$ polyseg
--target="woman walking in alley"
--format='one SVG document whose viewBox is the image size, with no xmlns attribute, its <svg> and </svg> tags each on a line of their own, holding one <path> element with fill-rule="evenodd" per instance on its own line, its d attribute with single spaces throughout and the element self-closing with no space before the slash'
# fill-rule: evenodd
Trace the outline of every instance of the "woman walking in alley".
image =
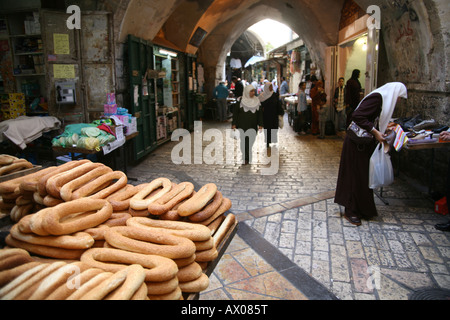
<svg viewBox="0 0 450 320">
<path fill-rule="evenodd" d="M 351 120 L 355 122 L 358 126 L 367 131 L 372 133 L 375 139 L 369 144 L 360 145 L 356 143 L 347 135 L 344 141 L 339 170 L 334 202 L 345 207 L 344 217 L 351 223 L 355 225 L 361 225 L 361 219 L 370 219 L 378 214 L 374 201 L 373 190 L 369 188 L 369 164 L 370 158 L 376 146 L 377 141 L 381 143 L 385 140 L 385 133 L 386 128 L 378 128 L 378 117 L 381 123 L 388 123 L 392 116 L 396 104 L 400 97 L 407 99 L 407 90 L 404 84 L 399 82 L 392 83 L 388 83 L 372 92 L 362 100 L 354 112 Z"/>
<path fill-rule="evenodd" d="M 311 106 L 312 115 L 311 124 L 311 134 L 316 135 L 320 133 L 319 122 L 319 109 L 322 103 L 324 93 L 323 83 L 320 79 L 311 90 L 310 93 L 311 101 L 312 99 Z"/>
<path fill-rule="evenodd" d="M 284 111 L 282 107 L 281 102 L 277 93 L 273 91 L 273 86 L 271 82 L 266 82 L 264 86 L 264 90 L 258 97 L 260 101 L 263 114 L 263 123 L 266 145 L 268 149 L 271 143 L 278 143 L 278 138 L 279 116 L 284 116 Z"/>
<path fill-rule="evenodd" d="M 260 100 L 256 96 L 256 90 L 251 84 L 244 87 L 243 97 L 237 99 L 233 109 L 232 129 L 240 129 L 241 136 L 240 137 L 240 147 L 245 164 L 251 163 L 252 156 L 251 158 L 252 148 L 256 138 L 257 130 L 263 128 L 263 117 Z M 254 135 L 250 130 L 250 129 L 254 129 Z"/>
<path fill-rule="evenodd" d="M 346 128 L 350 124 L 351 120 L 350 121 L 353 112 L 358 105 L 361 99 L 362 86 L 359 80 L 360 74 L 360 70 L 354 69 L 352 72 L 351 78 L 347 81 L 346 86 L 345 99 L 345 103 L 347 106 L 346 111 L 346 115 L 347 121 Z"/>
</svg>

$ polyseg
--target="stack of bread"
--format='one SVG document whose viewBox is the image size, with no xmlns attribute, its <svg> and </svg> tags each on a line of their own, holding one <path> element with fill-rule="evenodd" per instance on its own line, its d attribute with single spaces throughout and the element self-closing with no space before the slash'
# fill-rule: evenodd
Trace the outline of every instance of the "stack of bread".
<svg viewBox="0 0 450 320">
<path fill-rule="evenodd" d="M 126 266 L 115 272 L 109 272 L 99 268 L 94 268 L 82 262 L 69 262 L 63 261 L 45 262 L 35 261 L 26 250 L 14 248 L 12 249 L 0 249 L 0 299 L 5 300 L 124 300 L 148 300 L 145 279 L 145 270 L 141 265 L 137 264 Z"/>
<path fill-rule="evenodd" d="M 4 154 L 0 154 L 0 176 L 2 176 L 17 172 L 26 169 L 32 168 L 34 165 L 25 159 L 21 159 L 10 155 Z"/>
<path fill-rule="evenodd" d="M 137 265 L 143 268 L 146 299 L 182 299 L 182 293 L 201 292 L 209 286 L 209 279 L 204 272 L 209 262 L 217 258 L 218 254 L 217 248 L 235 220 L 234 214 L 224 215 L 231 208 L 231 201 L 222 195 L 215 184 L 206 184 L 196 192 L 191 182 L 175 183 L 166 178 L 160 178 L 136 186 L 128 185 L 126 175 L 119 171 L 114 171 L 106 166 L 86 160 L 80 160 L 42 170 L 24 177 L 0 183 L 0 194 L 17 193 L 21 200 L 13 208 L 23 204 L 24 195 L 33 205 L 33 209 L 17 217 L 5 242 L 9 247 L 22 249 L 48 264 L 47 258 L 65 262 L 46 276 L 62 278 L 53 274 L 61 267 L 68 267 L 77 262 L 85 268 L 84 272 L 95 277 L 97 282 L 89 278 L 90 284 L 78 293 L 70 292 L 72 298 L 94 298 L 98 299 L 123 297 L 106 292 L 101 296 L 83 294 L 94 283 L 98 284 L 126 268 Z M 58 298 L 69 299 L 69 290 L 62 288 L 53 292 L 65 291 L 59 295 L 47 295 L 46 299 Z M 128 291 L 128 298 L 138 297 L 144 286 L 135 281 L 133 295 Z M 2 269 L 0 263 L 0 281 L 4 272 L 14 273 L 18 267 Z M 125 280 L 130 272 L 123 271 L 120 276 Z M 45 298 L 42 292 L 37 298 Z"/>
</svg>

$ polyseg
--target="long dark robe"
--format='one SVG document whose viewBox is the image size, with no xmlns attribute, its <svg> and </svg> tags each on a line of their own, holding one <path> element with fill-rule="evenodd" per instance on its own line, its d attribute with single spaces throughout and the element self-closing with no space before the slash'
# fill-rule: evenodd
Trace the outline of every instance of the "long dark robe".
<svg viewBox="0 0 450 320">
<path fill-rule="evenodd" d="M 347 119 L 347 127 L 350 122 L 352 122 L 350 120 L 353 112 L 356 108 L 358 105 L 360 101 L 360 95 L 362 88 L 361 84 L 357 78 L 351 78 L 347 81 L 346 85 L 346 89 L 345 96 L 344 100 L 347 105 L 346 111 Z"/>
<path fill-rule="evenodd" d="M 360 218 L 369 219 L 378 215 L 374 200 L 373 190 L 369 188 L 369 164 L 370 158 L 376 146 L 377 141 L 374 139 L 373 143 L 366 145 L 358 145 L 347 136 L 344 141 L 339 170 L 335 196 L 334 202 L 340 204 Z M 376 118 L 380 116 L 382 104 L 382 96 L 378 93 L 373 93 L 368 96 L 353 113 L 352 120 L 362 128 L 369 131 L 374 127 Z"/>
<path fill-rule="evenodd" d="M 246 112 L 240 105 L 240 99 L 234 104 L 233 112 L 232 125 L 235 125 L 237 129 L 241 129 L 245 132 L 250 129 L 254 129 L 256 134 L 258 131 L 258 127 L 263 125 L 263 114 L 261 105 L 258 110 L 254 112 L 248 111 Z M 254 137 L 250 136 L 244 137 L 246 138 L 241 137 L 240 142 L 240 147 L 245 161 L 251 162 L 252 158 L 252 148 L 255 141 Z"/>
<path fill-rule="evenodd" d="M 263 112 L 263 126 L 265 131 L 266 139 L 267 144 L 274 142 L 275 144 L 277 141 L 277 136 L 272 137 L 272 129 L 278 130 L 279 124 L 279 120 L 278 116 L 284 114 L 284 111 L 281 105 L 281 102 L 277 93 L 273 93 L 272 96 L 261 103 L 261 107 Z"/>
</svg>

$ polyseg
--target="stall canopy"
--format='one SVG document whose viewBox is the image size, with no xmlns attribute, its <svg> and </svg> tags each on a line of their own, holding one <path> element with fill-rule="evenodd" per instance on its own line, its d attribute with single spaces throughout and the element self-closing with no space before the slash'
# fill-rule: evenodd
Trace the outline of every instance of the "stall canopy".
<svg viewBox="0 0 450 320">
<path fill-rule="evenodd" d="M 266 60 L 264 59 L 266 58 L 259 56 L 254 56 L 252 57 L 245 63 L 244 68 L 249 67 L 247 66 L 252 65 L 260 61 Z"/>
</svg>

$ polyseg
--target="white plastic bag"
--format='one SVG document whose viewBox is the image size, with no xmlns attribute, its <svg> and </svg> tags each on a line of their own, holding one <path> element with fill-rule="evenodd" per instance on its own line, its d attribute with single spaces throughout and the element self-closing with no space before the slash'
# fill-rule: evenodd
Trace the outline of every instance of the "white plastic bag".
<svg viewBox="0 0 450 320">
<path fill-rule="evenodd" d="M 376 188 L 390 185 L 394 180 L 394 174 L 391 159 L 389 154 L 384 152 L 384 149 L 381 144 L 378 144 L 373 153 L 370 159 L 369 168 L 369 188 L 372 189 Z"/>
</svg>

